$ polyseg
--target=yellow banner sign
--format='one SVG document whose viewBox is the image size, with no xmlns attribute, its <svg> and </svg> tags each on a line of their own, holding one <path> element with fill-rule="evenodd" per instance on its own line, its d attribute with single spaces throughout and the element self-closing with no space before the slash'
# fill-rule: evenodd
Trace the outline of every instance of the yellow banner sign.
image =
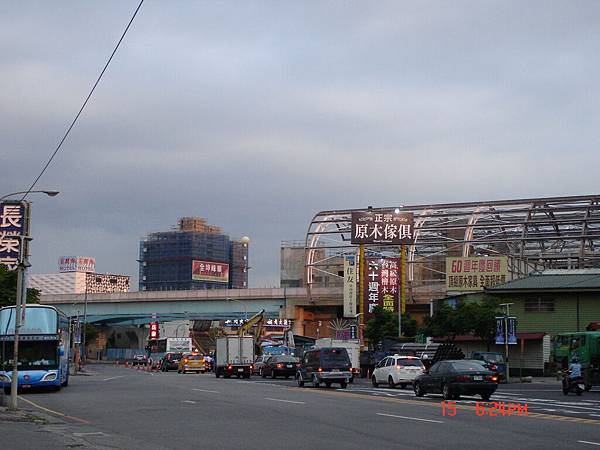
<svg viewBox="0 0 600 450">
<path fill-rule="evenodd" d="M 446 291 L 482 291 L 485 287 L 489 287 L 509 281 L 508 260 L 507 256 L 493 256 L 489 257 L 446 257 Z"/>
</svg>

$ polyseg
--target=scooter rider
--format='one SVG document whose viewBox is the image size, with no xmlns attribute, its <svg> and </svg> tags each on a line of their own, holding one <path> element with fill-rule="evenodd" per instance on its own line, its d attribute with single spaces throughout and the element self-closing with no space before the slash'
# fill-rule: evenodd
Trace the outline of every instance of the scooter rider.
<svg viewBox="0 0 600 450">
<path fill-rule="evenodd" d="M 569 381 L 571 381 L 582 376 L 581 369 L 581 365 L 578 361 L 577 356 L 574 355 L 571 360 L 571 364 L 569 366 Z"/>
</svg>

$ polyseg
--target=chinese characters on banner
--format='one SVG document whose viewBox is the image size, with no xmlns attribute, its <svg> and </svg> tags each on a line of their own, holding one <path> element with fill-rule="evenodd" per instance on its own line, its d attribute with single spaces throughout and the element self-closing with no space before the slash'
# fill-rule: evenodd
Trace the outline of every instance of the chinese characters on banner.
<svg viewBox="0 0 600 450">
<path fill-rule="evenodd" d="M 504 256 L 499 256 L 495 257 L 450 257 L 446 258 L 446 287 L 447 291 L 482 291 L 485 287 L 489 287 L 509 281 L 508 262 L 508 258 Z"/>
<path fill-rule="evenodd" d="M 87 257 L 65 256 L 59 257 L 59 272 L 71 272 L 75 271 L 84 272 L 95 272 L 95 258 Z"/>
<path fill-rule="evenodd" d="M 292 320 L 284 319 L 269 319 L 265 321 L 265 326 L 271 328 L 291 328 L 292 324 Z M 244 319 L 227 319 L 224 323 L 225 326 L 241 326 L 248 321 Z"/>
<path fill-rule="evenodd" d="M 347 255 L 344 260 L 344 280 L 343 303 L 343 316 L 349 318 L 353 318 L 357 315 L 356 294 L 356 267 L 354 255 Z"/>
<path fill-rule="evenodd" d="M 371 212 L 367 211 L 352 212 L 351 221 L 352 232 L 351 239 L 351 244 L 374 244 L 397 245 L 404 243 L 408 243 L 413 241 L 413 236 L 414 218 L 413 213 L 396 213 L 392 210 L 386 211 Z"/>
<path fill-rule="evenodd" d="M 227 283 L 229 282 L 229 264 L 225 263 L 222 263 L 206 261 L 192 260 L 192 280 L 199 281 L 203 281 Z"/>
<path fill-rule="evenodd" d="M 20 255 L 22 251 L 26 252 L 26 248 L 22 248 L 22 241 L 20 237 L 28 234 L 26 203 L 17 202 L 6 202 L 0 204 L 0 264 L 4 265 L 11 271 L 16 270 L 18 266 Z"/>
<path fill-rule="evenodd" d="M 393 312 L 397 312 L 401 286 L 400 270 L 401 258 L 366 258 L 365 262 L 366 278 L 364 282 L 365 316 L 365 323 L 372 317 L 373 309 L 377 306 L 381 306 L 386 310 Z"/>
</svg>

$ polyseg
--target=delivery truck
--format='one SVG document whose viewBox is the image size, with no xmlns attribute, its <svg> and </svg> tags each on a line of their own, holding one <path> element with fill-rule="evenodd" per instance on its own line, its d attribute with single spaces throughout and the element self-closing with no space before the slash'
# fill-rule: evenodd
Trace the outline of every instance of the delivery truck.
<svg viewBox="0 0 600 450">
<path fill-rule="evenodd" d="M 250 378 L 255 358 L 255 354 L 254 337 L 249 335 L 244 336 L 227 336 L 218 338 L 216 342 L 215 367 L 215 375 L 218 379 L 222 375 L 226 378 L 233 376 L 246 378 Z"/>
</svg>

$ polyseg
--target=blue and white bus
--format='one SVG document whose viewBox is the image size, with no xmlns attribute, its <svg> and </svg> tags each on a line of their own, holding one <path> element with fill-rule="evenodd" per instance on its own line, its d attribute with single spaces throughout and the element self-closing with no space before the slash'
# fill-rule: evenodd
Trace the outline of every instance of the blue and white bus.
<svg viewBox="0 0 600 450">
<path fill-rule="evenodd" d="M 69 383 L 69 362 L 70 332 L 69 321 L 66 315 L 53 307 L 42 305 L 29 305 L 26 309 L 25 320 L 22 324 L 19 335 L 18 372 L 18 384 L 19 388 L 49 387 L 58 390 Z M 14 346 L 15 306 L 8 306 L 0 309 L 0 385 L 6 392 L 10 390 L 13 364 Z"/>
</svg>

